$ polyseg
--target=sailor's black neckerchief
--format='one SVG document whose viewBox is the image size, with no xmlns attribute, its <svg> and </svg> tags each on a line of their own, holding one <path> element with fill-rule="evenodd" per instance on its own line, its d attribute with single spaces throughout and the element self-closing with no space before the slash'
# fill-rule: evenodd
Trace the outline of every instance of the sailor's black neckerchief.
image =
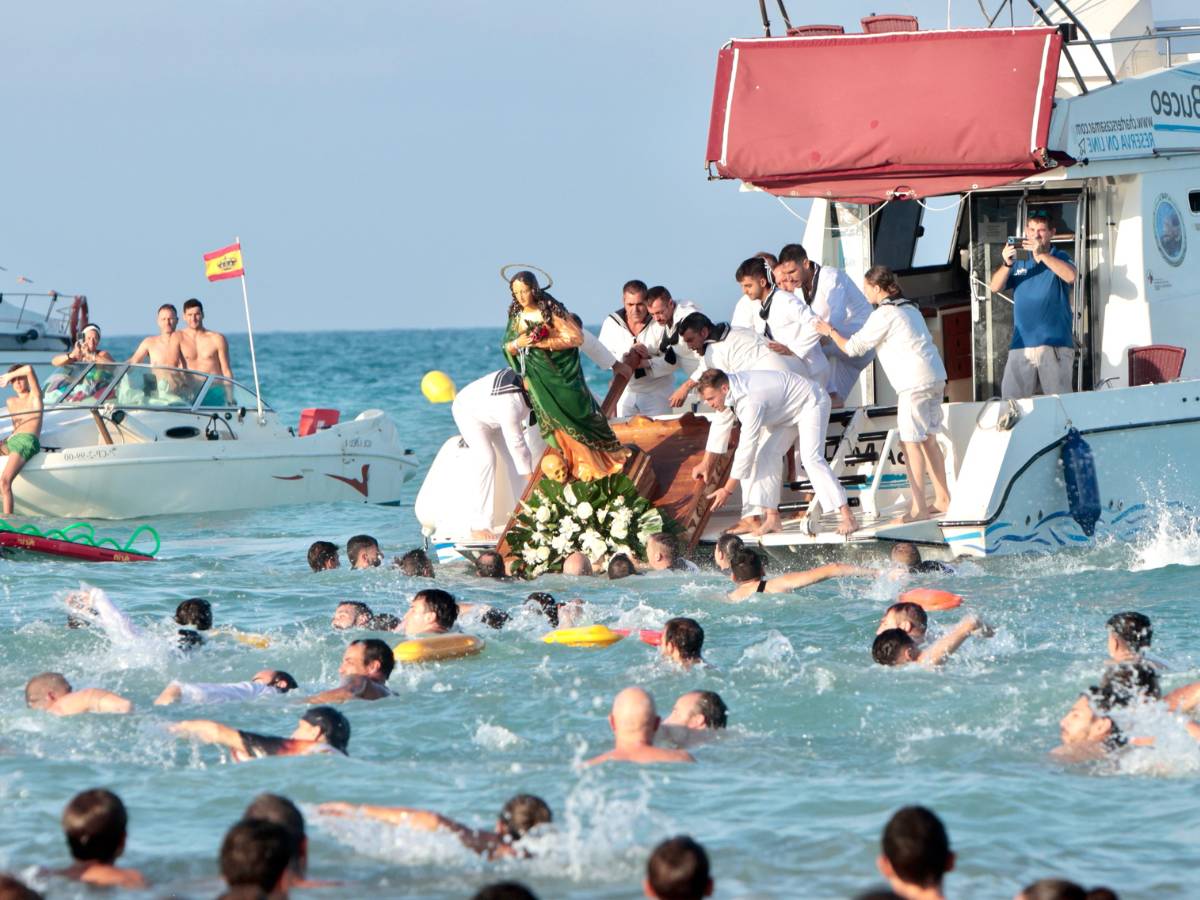
<svg viewBox="0 0 1200 900">
<path fill-rule="evenodd" d="M 509 368 L 498 371 L 494 379 L 491 392 L 491 396 L 497 396 L 516 393 L 520 395 L 526 406 L 530 409 L 529 424 L 536 424 L 536 417 L 533 411 L 533 407 L 522 379 L 513 369 Z"/>
<path fill-rule="evenodd" d="M 709 336 L 704 342 L 704 347 L 716 342 L 724 340 L 728 337 L 731 326 L 726 323 L 716 323 L 710 331 Z"/>
<path fill-rule="evenodd" d="M 890 297 L 886 300 L 882 301 L 880 305 L 885 305 L 897 307 L 901 307 L 907 305 L 917 306 L 916 301 L 906 298 L 902 297 Z"/>
<path fill-rule="evenodd" d="M 628 322 L 626 309 L 624 307 L 614 312 L 610 317 L 619 322 L 634 338 L 636 343 L 637 335 L 633 334 Z M 648 374 L 648 370 L 644 366 L 634 370 L 634 378 L 643 378 Z M 643 330 L 649 326 L 649 320 L 643 326 Z M 672 364 L 675 362 L 673 358 L 666 361 Z"/>
<path fill-rule="evenodd" d="M 769 295 L 761 304 L 761 308 L 758 314 L 765 324 L 763 333 L 767 340 L 774 340 L 773 334 L 768 321 L 772 302 L 775 294 L 779 288 L 773 286 Z"/>
<path fill-rule="evenodd" d="M 659 345 L 659 350 L 665 362 L 669 365 L 675 365 L 677 361 L 677 356 L 674 348 L 677 344 L 679 339 L 678 324 L 674 324 L 671 328 L 664 333 Z"/>
<path fill-rule="evenodd" d="M 803 290 L 804 298 L 807 304 L 811 306 L 817 290 L 822 266 L 813 262 L 814 276 L 810 288 Z"/>
</svg>

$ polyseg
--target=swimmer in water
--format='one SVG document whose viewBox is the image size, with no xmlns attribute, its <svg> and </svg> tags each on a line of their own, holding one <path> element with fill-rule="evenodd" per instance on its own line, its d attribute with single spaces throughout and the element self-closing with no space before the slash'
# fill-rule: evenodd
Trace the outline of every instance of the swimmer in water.
<svg viewBox="0 0 1200 900">
<path fill-rule="evenodd" d="M 934 560 L 922 560 L 917 546 L 910 542 L 897 542 L 890 550 L 890 561 L 903 574 L 920 574 L 935 573 L 954 574 L 956 570 L 947 564 Z"/>
<path fill-rule="evenodd" d="M 355 601 L 343 601 L 338 604 L 331 621 L 332 627 L 339 630 L 354 629 L 397 632 L 401 630 L 401 619 L 388 613 L 374 614 L 367 604 Z"/>
<path fill-rule="evenodd" d="M 696 665 L 707 665 L 701 654 L 704 641 L 704 630 L 695 620 L 684 617 L 675 617 L 665 623 L 659 648 L 660 655 L 687 670 Z"/>
<path fill-rule="evenodd" d="M 154 705 L 161 706 L 179 703 L 196 704 L 253 700 L 263 697 L 281 696 L 298 687 L 297 682 L 289 673 L 278 670 L 265 670 L 257 672 L 251 681 L 234 683 L 191 683 L 171 681 L 155 700 Z"/>
<path fill-rule="evenodd" d="M 350 537 L 345 548 L 348 560 L 352 569 L 366 569 L 380 566 L 382 561 L 378 542 L 370 535 L 361 534 Z"/>
<path fill-rule="evenodd" d="M 929 667 L 941 664 L 973 634 L 978 633 L 982 636 L 991 636 L 991 629 L 974 614 L 965 617 L 945 635 L 925 650 L 921 650 L 916 640 L 906 631 L 899 627 L 893 628 L 877 633 L 871 651 L 874 661 L 885 666 L 899 666 L 914 663 Z"/>
<path fill-rule="evenodd" d="M 116 866 L 116 861 L 124 852 L 127 836 L 128 817 L 126 809 L 117 795 L 105 789 L 91 789 L 75 795 L 62 813 L 62 828 L 74 861 L 68 868 L 52 873 L 62 877 L 96 886 L 141 889 L 146 887 L 145 879 L 139 871 Z"/>
<path fill-rule="evenodd" d="M 438 589 L 427 589 L 419 592 L 414 596 L 402 620 L 402 630 L 407 637 L 417 637 L 423 635 L 448 633 L 452 630 L 457 620 L 459 612 L 458 605 L 454 597 L 446 591 Z"/>
<path fill-rule="evenodd" d="M 646 874 L 643 883 L 643 893 L 652 900 L 699 900 L 712 895 L 714 888 L 708 855 L 702 846 L 689 836 L 681 835 L 665 840 L 657 845 L 648 860 Z"/>
<path fill-rule="evenodd" d="M 393 567 L 399 568 L 404 575 L 411 577 L 421 577 L 432 578 L 436 577 L 432 563 L 425 551 L 421 547 L 409 551 L 394 560 Z"/>
<path fill-rule="evenodd" d="M 339 674 L 344 679 L 339 687 L 319 693 L 308 698 L 306 702 L 313 704 L 339 703 L 351 700 L 377 700 L 393 695 L 386 685 L 395 664 L 392 648 L 381 640 L 372 638 L 352 641 L 347 648 L 339 668 Z"/>
<path fill-rule="evenodd" d="M 305 711 L 291 737 L 285 738 L 242 731 L 212 720 L 185 720 L 171 726 L 170 731 L 177 736 L 190 737 L 204 743 L 227 747 L 236 762 L 269 756 L 293 756 L 327 754 L 347 755 L 351 730 L 349 721 L 337 710 L 329 706 L 317 706 Z"/>
<path fill-rule="evenodd" d="M 680 555 L 677 541 L 673 535 L 662 532 L 649 535 L 645 544 L 647 567 L 655 571 L 665 571 L 672 570 L 693 573 L 700 571 L 699 567 L 694 563 Z"/>
<path fill-rule="evenodd" d="M 731 579 L 736 587 L 726 595 L 731 601 L 740 601 L 753 598 L 757 594 L 791 592 L 833 578 L 849 576 L 877 576 L 877 571 L 843 563 L 833 563 L 802 571 L 786 573 L 769 579 L 765 577 L 763 558 L 753 550 L 744 548 L 735 553 L 731 560 Z"/>
<path fill-rule="evenodd" d="M 920 898 L 924 900 L 940 900 L 944 897 L 942 885 L 945 876 L 954 869 L 956 858 L 950 847 L 947 831 L 937 815 L 922 806 L 910 806 L 899 809 L 888 821 L 881 836 L 881 851 L 876 861 L 877 867 L 897 896 L 908 898 Z"/>
<path fill-rule="evenodd" d="M 229 829 L 223 839 L 219 854 L 220 873 L 230 889 L 218 900 L 242 900 L 246 898 L 286 898 L 288 894 L 290 865 L 292 861 L 293 844 L 287 828 L 278 823 L 263 819 L 244 818 Z"/>
<path fill-rule="evenodd" d="M 68 592 L 63 599 L 68 609 L 68 627 L 76 628 L 94 625 L 99 627 L 111 641 L 118 643 L 130 643 L 143 637 L 141 630 L 134 625 L 126 613 L 120 610 L 104 591 L 85 583 L 76 591 Z"/>
<path fill-rule="evenodd" d="M 614 748 L 586 762 L 587 766 L 616 761 L 630 762 L 638 764 L 673 763 L 695 763 L 694 757 L 685 750 L 661 748 L 654 745 L 654 738 L 661 722 L 650 694 L 637 686 L 623 689 L 615 698 L 609 718 L 609 723 L 614 735 Z"/>
<path fill-rule="evenodd" d="M 1150 649 L 1153 633 L 1150 619 L 1142 613 L 1130 611 L 1113 615 L 1106 621 L 1109 662 L 1114 664 L 1141 661 L 1144 653 Z"/>
<path fill-rule="evenodd" d="M 389 807 L 339 802 L 322 803 L 317 809 L 322 814 L 342 817 L 356 815 L 428 832 L 445 831 L 453 833 L 467 848 L 490 859 L 510 857 L 526 858 L 530 854 L 518 844 L 524 837 L 552 821 L 552 811 L 540 797 L 520 793 L 507 801 L 498 816 L 494 830 L 476 830 L 436 812 L 406 807 Z"/>
<path fill-rule="evenodd" d="M 303 889 L 341 886 L 341 882 L 314 880 L 307 878 L 308 854 L 308 844 L 304 816 L 296 805 L 286 797 L 270 793 L 263 793 L 254 798 L 243 813 L 243 820 L 262 820 L 281 826 L 288 834 L 290 849 L 290 857 L 284 881 L 285 889 Z"/>
<path fill-rule="evenodd" d="M 539 612 L 546 618 L 552 629 L 575 627 L 582 621 L 583 613 L 583 601 L 577 598 L 564 602 L 557 601 L 550 593 L 538 591 L 529 594 L 524 605 Z"/>
<path fill-rule="evenodd" d="M 26 704 L 30 708 L 45 711 L 57 716 L 70 716 L 86 713 L 127 714 L 134 709 L 131 701 L 115 693 L 97 688 L 73 689 L 62 673 L 46 672 L 33 677 L 25 687 Z"/>
<path fill-rule="evenodd" d="M 722 534 L 718 539 L 713 549 L 714 562 L 719 570 L 726 571 L 730 569 L 733 556 L 745 547 L 744 540 L 737 534 Z"/>
<path fill-rule="evenodd" d="M 504 559 L 501 554 L 493 550 L 488 550 L 480 553 L 475 560 L 474 574 L 480 578 L 504 580 L 507 576 Z"/>
<path fill-rule="evenodd" d="M 898 629 L 904 631 L 918 645 L 924 642 L 928 625 L 928 615 L 923 607 L 915 603 L 902 601 L 892 604 L 885 612 L 877 628 L 876 635 L 892 629 Z"/>
<path fill-rule="evenodd" d="M 591 576 L 595 573 L 590 559 L 580 551 L 574 551 L 565 558 L 563 564 L 562 574 L 568 576 Z"/>
<path fill-rule="evenodd" d="M 312 572 L 318 572 L 338 569 L 340 565 L 337 546 L 331 542 L 320 540 L 310 545 L 307 554 L 307 560 Z"/>
<path fill-rule="evenodd" d="M 720 695 L 712 691 L 691 691 L 679 696 L 669 716 L 660 723 L 659 734 L 679 747 L 693 746 L 713 737 L 715 733 L 727 727 L 728 710 Z"/>
</svg>

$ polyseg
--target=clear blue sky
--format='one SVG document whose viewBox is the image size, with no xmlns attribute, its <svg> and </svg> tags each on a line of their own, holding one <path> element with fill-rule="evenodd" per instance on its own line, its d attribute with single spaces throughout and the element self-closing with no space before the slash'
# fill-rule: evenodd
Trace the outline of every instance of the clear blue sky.
<svg viewBox="0 0 1200 900">
<path fill-rule="evenodd" d="M 10 4 L 4 15 L 4 221 L 0 228 L 0 290 L 15 290 L 18 273 L 34 279 L 37 288 L 89 294 L 94 317 L 111 333 L 151 332 L 158 303 L 200 296 L 212 328 L 244 330 L 238 283 L 206 283 L 199 256 L 242 236 L 257 330 L 356 329 L 500 324 L 507 296 L 497 270 L 505 262 L 535 262 L 553 273 L 558 297 L 592 323 L 619 304 L 620 284 L 636 276 L 722 312 L 737 295 L 732 273 L 743 257 L 799 238 L 802 226 L 772 199 L 704 180 L 703 162 L 716 52 L 727 37 L 761 35 L 755 0 L 506 0 L 350 2 L 213 2 L 185 4 L 142 1 L 105 4 L 75 2 Z M 793 22 L 834 22 L 856 31 L 859 17 L 874 12 L 914 12 L 929 26 L 945 25 L 945 4 L 936 2 L 790 2 Z M 977 4 L 955 0 L 954 24 L 981 25 Z M 1188 0 L 1158 3 L 1158 18 L 1182 15 Z"/>
</svg>

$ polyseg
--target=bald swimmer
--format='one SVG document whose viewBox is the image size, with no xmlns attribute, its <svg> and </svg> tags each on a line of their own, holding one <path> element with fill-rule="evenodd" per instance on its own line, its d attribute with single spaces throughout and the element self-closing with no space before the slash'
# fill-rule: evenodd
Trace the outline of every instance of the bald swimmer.
<svg viewBox="0 0 1200 900">
<path fill-rule="evenodd" d="M 622 691 L 616 696 L 609 718 L 609 723 L 614 735 L 614 748 L 586 762 L 588 766 L 613 761 L 619 761 L 643 764 L 695 762 L 694 757 L 685 750 L 654 747 L 654 738 L 661 722 L 656 710 L 653 698 L 643 688 L 631 687 Z"/>
<path fill-rule="evenodd" d="M 31 708 L 45 711 L 58 716 L 70 716 L 86 713 L 101 713 L 124 714 L 131 712 L 134 706 L 131 701 L 112 692 L 97 688 L 88 688 L 75 691 L 61 673 L 48 672 L 32 677 L 25 687 L 26 704 Z"/>
</svg>

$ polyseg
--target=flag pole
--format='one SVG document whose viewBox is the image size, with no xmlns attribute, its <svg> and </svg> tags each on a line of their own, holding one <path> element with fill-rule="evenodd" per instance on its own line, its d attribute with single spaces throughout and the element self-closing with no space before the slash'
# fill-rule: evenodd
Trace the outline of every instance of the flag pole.
<svg viewBox="0 0 1200 900">
<path fill-rule="evenodd" d="M 248 335 L 257 404 L 257 412 L 260 425 L 264 420 L 264 416 L 255 351 L 246 283 L 246 279 L 243 266 L 243 270 L 240 278 L 242 288 Z M 240 247 L 240 237 L 236 237 L 234 242 Z"/>
</svg>

